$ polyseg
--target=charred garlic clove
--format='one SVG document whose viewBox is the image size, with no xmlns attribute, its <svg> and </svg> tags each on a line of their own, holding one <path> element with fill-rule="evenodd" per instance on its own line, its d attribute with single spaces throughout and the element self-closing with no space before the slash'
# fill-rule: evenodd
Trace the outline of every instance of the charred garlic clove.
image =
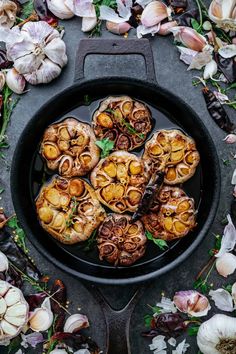
<svg viewBox="0 0 236 354">
<path fill-rule="evenodd" d="M 13 1 L 5 0 L 1 0 L 0 5 L 0 27 L 11 28 L 14 24 L 16 18 L 17 6 Z"/>
<path fill-rule="evenodd" d="M 19 289 L 4 281 L 0 281 L 0 329 L 1 327 L 0 336 L 0 344 L 6 340 L 10 340 L 19 334 L 22 329 L 26 324 L 28 320 L 28 305 L 20 289 Z"/>
</svg>

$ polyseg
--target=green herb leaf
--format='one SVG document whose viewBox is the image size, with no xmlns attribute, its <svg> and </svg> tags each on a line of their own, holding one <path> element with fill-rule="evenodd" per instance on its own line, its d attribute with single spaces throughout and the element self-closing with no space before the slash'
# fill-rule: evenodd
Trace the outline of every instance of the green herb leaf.
<svg viewBox="0 0 236 354">
<path fill-rule="evenodd" d="M 25 239 L 25 233 L 21 227 L 20 228 L 19 222 L 16 216 L 14 216 L 7 222 L 8 228 L 9 226 L 12 230 L 13 228 L 14 237 L 15 241 L 20 248 L 27 254 L 28 252 L 28 250 L 26 246 Z"/>
<path fill-rule="evenodd" d="M 153 316 L 149 315 L 145 315 L 144 317 L 145 327 L 150 328 L 151 327 L 151 323 L 153 319 Z"/>
<path fill-rule="evenodd" d="M 194 282 L 194 289 L 200 289 L 200 290 L 203 294 L 207 294 L 209 291 L 211 287 L 208 283 L 206 283 L 208 282 L 200 277 L 197 281 Z"/>
<path fill-rule="evenodd" d="M 145 234 L 147 238 L 155 243 L 161 250 L 165 250 L 165 248 L 168 248 L 168 245 L 165 240 L 159 239 L 154 238 L 152 234 L 147 230 L 146 230 Z"/>
<path fill-rule="evenodd" d="M 198 326 L 194 326 L 188 327 L 187 332 L 189 336 L 196 336 L 200 327 L 200 325 Z"/>
<path fill-rule="evenodd" d="M 22 340 L 20 335 L 16 337 L 11 340 L 9 345 L 7 347 L 8 350 L 7 353 L 10 354 L 17 352 L 18 349 L 20 349 Z"/>
<path fill-rule="evenodd" d="M 0 193 L 1 195 L 4 191 L 4 188 L 0 188 Z"/>
<path fill-rule="evenodd" d="M 230 293 L 231 295 L 232 293 L 232 286 L 233 285 L 229 284 L 225 286 L 222 286 L 223 288 L 224 289 Z"/>
<path fill-rule="evenodd" d="M 199 30 L 201 27 L 197 20 L 193 18 L 191 20 L 191 25 L 194 30 L 199 31 Z"/>
<path fill-rule="evenodd" d="M 90 96 L 88 95 L 84 95 L 84 104 L 87 106 L 91 104 L 92 100 Z"/>
<path fill-rule="evenodd" d="M 103 139 L 99 141 L 96 141 L 96 145 L 101 149 L 101 158 L 103 158 L 107 157 L 110 153 L 110 152 L 114 147 L 114 142 L 110 140 L 107 138 Z"/>
<path fill-rule="evenodd" d="M 27 19 L 34 11 L 34 2 L 33 0 L 29 0 L 29 1 L 25 3 L 22 5 L 21 18 L 23 19 Z"/>
</svg>

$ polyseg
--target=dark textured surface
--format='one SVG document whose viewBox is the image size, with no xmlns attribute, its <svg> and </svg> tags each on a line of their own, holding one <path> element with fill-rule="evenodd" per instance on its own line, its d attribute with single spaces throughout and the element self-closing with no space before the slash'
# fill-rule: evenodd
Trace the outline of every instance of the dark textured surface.
<svg viewBox="0 0 236 354">
<path fill-rule="evenodd" d="M 208 249 L 212 247 L 214 239 L 212 233 L 222 233 L 223 227 L 220 222 L 230 206 L 232 188 L 230 184 L 233 169 L 236 161 L 232 160 L 231 153 L 235 153 L 235 146 L 228 146 L 221 140 L 226 136 L 215 124 L 208 115 L 200 89 L 192 86 L 192 78 L 196 73 L 186 70 L 186 65 L 179 61 L 179 55 L 172 43 L 172 38 L 164 38 L 158 37 L 151 40 L 158 83 L 183 99 L 194 109 L 206 124 L 216 144 L 218 153 L 221 160 L 222 190 L 217 216 L 213 226 L 200 246 L 189 259 L 172 272 L 151 282 L 135 309 L 131 321 L 131 328 L 130 333 L 132 354 L 141 354 L 150 353 L 148 346 L 150 341 L 140 337 L 140 332 L 144 330 L 143 319 L 144 314 L 149 312 L 147 305 L 159 301 L 162 290 L 168 296 L 173 296 L 175 290 L 191 289 L 196 274 L 208 260 Z M 16 143 L 25 125 L 38 108 L 49 98 L 72 83 L 74 75 L 74 61 L 79 39 L 85 37 L 80 31 L 80 22 L 77 18 L 65 23 L 66 33 L 64 39 L 67 45 L 69 63 L 59 78 L 47 86 L 30 87 L 31 91 L 22 97 L 15 110 L 7 133 L 11 146 L 7 152 L 7 163 L 10 165 Z M 70 311 L 75 311 L 79 306 L 82 312 L 88 315 L 92 324 L 90 333 L 105 350 L 105 324 L 100 308 L 79 280 L 73 278 L 57 269 L 47 261 L 29 244 L 30 253 L 42 271 L 49 274 L 53 277 L 59 277 L 64 280 L 68 288 L 69 296 L 73 303 Z M 136 65 L 132 65 L 134 57 L 127 57 L 127 68 L 125 60 L 107 56 L 105 65 L 100 54 L 99 56 L 88 57 L 85 63 L 85 76 L 89 78 L 96 76 L 105 76 L 109 70 L 114 68 L 115 74 L 124 72 L 135 78 L 145 78 Z M 125 306 L 135 291 L 136 286 L 119 287 L 105 286 L 101 288 L 112 307 L 118 309 Z M 10 194 L 9 177 L 9 169 L 1 159 L 1 184 L 5 189 L 0 205 L 4 207 L 9 215 L 13 213 L 13 208 Z M 211 278 L 214 288 L 227 282 L 214 273 Z M 188 353 L 197 354 L 197 349 L 194 338 Z M 228 167 L 222 163 L 222 159 L 230 159 L 231 163 Z M 104 31 L 103 38 L 109 37 L 114 38 L 112 34 Z M 235 111 L 230 111 L 231 118 L 235 120 Z M 228 278 L 227 283 L 232 279 Z"/>
</svg>

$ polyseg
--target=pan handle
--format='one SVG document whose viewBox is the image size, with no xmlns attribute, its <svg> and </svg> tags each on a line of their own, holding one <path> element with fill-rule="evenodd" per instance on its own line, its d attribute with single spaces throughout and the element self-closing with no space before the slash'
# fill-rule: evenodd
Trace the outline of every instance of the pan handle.
<svg viewBox="0 0 236 354">
<path fill-rule="evenodd" d="M 107 301 L 100 289 L 93 285 L 92 286 L 92 293 L 100 305 L 103 311 L 105 318 L 106 322 L 107 334 L 107 345 L 108 349 L 106 354 L 131 354 L 131 351 L 129 337 L 129 332 L 131 316 L 138 301 L 146 289 L 145 285 L 139 287 L 135 292 L 132 297 L 129 301 L 126 306 L 121 309 L 117 310 L 113 308 Z"/>
<path fill-rule="evenodd" d="M 76 56 L 75 72 L 74 81 L 76 81 L 84 79 L 84 68 L 85 60 L 88 55 L 94 54 L 117 55 L 127 55 L 138 54 L 144 57 L 145 63 L 145 67 L 147 79 L 150 82 L 156 83 L 156 79 L 152 48 L 151 47 L 149 40 L 145 39 L 82 39 L 80 41 Z"/>
</svg>

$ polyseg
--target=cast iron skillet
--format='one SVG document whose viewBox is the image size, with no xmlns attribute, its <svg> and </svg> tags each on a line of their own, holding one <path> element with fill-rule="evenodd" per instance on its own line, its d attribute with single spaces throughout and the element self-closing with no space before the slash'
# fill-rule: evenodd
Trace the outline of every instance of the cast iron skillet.
<svg viewBox="0 0 236 354">
<path fill-rule="evenodd" d="M 219 198 L 220 184 L 219 162 L 214 144 L 203 122 L 189 106 L 179 98 L 170 92 L 157 85 L 151 48 L 147 40 L 90 40 L 81 40 L 79 48 L 76 67 L 75 84 L 55 96 L 42 106 L 29 122 L 20 137 L 14 154 L 11 171 L 11 192 L 16 213 L 28 237 L 39 251 L 54 264 L 66 271 L 81 278 L 98 283 L 111 284 L 127 284 L 141 282 L 170 271 L 190 255 L 203 239 L 212 223 L 215 215 Z M 110 95 L 129 95 L 138 99 L 157 109 L 172 122 L 174 126 L 178 125 L 195 139 L 201 158 L 201 167 L 199 167 L 195 177 L 187 184 L 190 195 L 195 196 L 197 189 L 198 219 L 197 217 L 198 227 L 186 237 L 172 244 L 167 252 L 160 253 L 154 245 L 150 245 L 144 258 L 130 267 L 120 267 L 116 268 L 104 262 L 100 262 L 97 255 L 87 254 L 75 246 L 66 246 L 57 242 L 44 231 L 37 220 L 34 203 L 35 196 L 33 192 L 35 168 L 35 158 L 42 135 L 48 125 L 58 120 L 79 106 L 84 104 L 85 97 L 89 97 L 93 101 L 104 98 Z M 85 56 L 93 54 L 141 54 L 145 59 L 147 81 L 124 77 L 110 77 L 87 80 L 83 79 Z"/>
</svg>

